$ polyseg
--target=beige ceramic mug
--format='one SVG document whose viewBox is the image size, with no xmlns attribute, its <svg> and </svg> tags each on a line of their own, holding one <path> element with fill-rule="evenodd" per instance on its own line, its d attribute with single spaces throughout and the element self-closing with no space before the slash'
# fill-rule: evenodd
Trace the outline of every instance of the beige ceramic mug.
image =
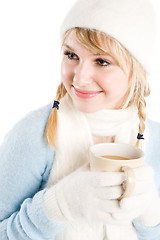
<svg viewBox="0 0 160 240">
<path fill-rule="evenodd" d="M 142 166 L 144 163 L 144 152 L 140 149 L 136 147 L 134 147 L 128 144 L 114 143 L 103 143 L 101 144 L 96 144 L 90 147 L 89 155 L 90 161 L 90 167 L 92 171 L 96 171 L 117 172 L 125 172 L 126 178 L 125 182 L 123 184 L 124 189 L 124 193 L 122 195 L 119 199 L 119 200 L 125 197 L 129 197 L 133 193 L 135 184 L 135 177 L 134 170 L 132 169 Z"/>
</svg>

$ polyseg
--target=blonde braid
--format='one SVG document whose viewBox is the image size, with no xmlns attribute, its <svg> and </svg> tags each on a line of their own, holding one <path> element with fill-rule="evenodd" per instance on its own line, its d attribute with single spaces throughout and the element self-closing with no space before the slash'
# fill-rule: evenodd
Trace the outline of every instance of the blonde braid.
<svg viewBox="0 0 160 240">
<path fill-rule="evenodd" d="M 138 101 L 137 106 L 138 110 L 139 122 L 139 134 L 142 135 L 143 135 L 143 134 L 145 130 L 146 113 L 145 109 L 146 107 L 146 102 L 144 98 L 144 97 L 141 96 Z M 141 148 L 142 146 L 142 140 L 140 139 L 138 139 L 136 145 L 137 147 Z"/>
<path fill-rule="evenodd" d="M 125 100 L 125 104 L 124 104 L 123 108 L 126 108 L 132 105 L 134 105 L 136 106 L 138 110 L 139 124 L 139 134 L 142 136 L 145 130 L 146 112 L 146 105 L 145 97 L 148 97 L 150 94 L 150 87 L 147 80 L 147 74 L 146 72 L 141 65 L 135 58 L 131 57 L 131 63 L 130 82 L 130 87 Z M 140 139 L 138 139 L 136 143 L 136 146 L 140 148 L 142 147 L 142 140 Z"/>
<path fill-rule="evenodd" d="M 145 130 L 146 113 L 146 104 L 145 97 L 148 97 L 150 94 L 150 87 L 146 79 L 146 73 L 144 73 L 140 83 L 139 86 L 138 96 L 136 100 L 136 103 L 138 111 L 139 121 L 139 134 L 142 136 Z M 142 140 L 140 139 L 138 139 L 136 145 L 137 147 L 142 148 Z M 145 84 L 142 83 L 146 82 L 145 83 Z"/>
<path fill-rule="evenodd" d="M 58 117 L 57 108 L 53 108 L 48 119 L 45 131 L 45 136 L 44 134 L 47 143 L 54 148 L 56 148 L 56 144 L 55 142 L 58 126 Z M 56 97 L 56 101 L 60 101 L 60 99 L 64 97 L 66 93 L 66 90 L 62 82 L 58 87 L 57 90 Z"/>
</svg>

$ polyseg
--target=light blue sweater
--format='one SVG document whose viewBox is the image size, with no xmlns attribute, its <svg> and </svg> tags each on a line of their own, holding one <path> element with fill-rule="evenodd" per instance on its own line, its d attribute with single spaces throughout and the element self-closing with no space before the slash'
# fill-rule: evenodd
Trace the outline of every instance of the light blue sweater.
<svg viewBox="0 0 160 240">
<path fill-rule="evenodd" d="M 18 122 L 15 126 L 6 136 L 3 143 L 0 148 L 0 240 L 46 240 L 53 239 L 56 234 L 65 228 L 65 225 L 54 222 L 49 219 L 45 212 L 42 201 L 43 195 L 50 171 L 52 167 L 55 152 L 51 147 L 47 145 L 44 139 L 44 132 L 46 123 L 51 110 L 51 104 L 50 104 L 28 114 L 25 118 Z M 155 177 L 157 188 L 160 191 L 160 124 L 147 119 L 150 137 L 146 147 L 146 157 L 145 161 L 153 167 L 155 171 Z M 139 240 L 160 240 L 160 225 L 152 228 L 142 226 L 137 221 L 133 221 L 138 234 Z"/>
</svg>

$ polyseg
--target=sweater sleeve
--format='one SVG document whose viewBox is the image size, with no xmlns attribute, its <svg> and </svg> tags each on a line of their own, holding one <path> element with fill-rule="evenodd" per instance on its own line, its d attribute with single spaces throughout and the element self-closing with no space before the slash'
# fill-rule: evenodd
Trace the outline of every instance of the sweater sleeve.
<svg viewBox="0 0 160 240">
<path fill-rule="evenodd" d="M 152 227 L 148 227 L 144 226 L 141 224 L 136 220 L 133 221 L 134 226 L 136 229 L 138 236 L 138 240 L 159 240 L 160 238 L 160 224 L 159 224 L 156 226 Z"/>
<path fill-rule="evenodd" d="M 45 143 L 44 136 L 45 125 L 48 117 L 48 107 L 35 111 L 29 114 L 23 119 L 15 125 L 15 126 L 6 136 L 3 143 L 0 148 L 0 239 L 7 240 L 14 240 L 49 239 L 53 239 L 56 234 L 63 229 L 65 225 L 54 222 L 48 217 L 43 206 L 43 195 L 45 190 L 45 186 L 53 163 L 54 155 L 54 150 Z"/>
</svg>

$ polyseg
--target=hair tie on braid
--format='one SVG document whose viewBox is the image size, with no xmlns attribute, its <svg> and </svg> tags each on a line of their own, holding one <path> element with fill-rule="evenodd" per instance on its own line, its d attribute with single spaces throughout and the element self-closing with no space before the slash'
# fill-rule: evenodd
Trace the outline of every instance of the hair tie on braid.
<svg viewBox="0 0 160 240">
<path fill-rule="evenodd" d="M 60 102 L 55 100 L 54 101 L 52 108 L 57 108 L 57 110 L 59 110 L 59 106 Z"/>
<path fill-rule="evenodd" d="M 139 140 L 144 139 L 143 134 L 138 133 L 137 138 L 137 139 L 141 139 Z"/>
</svg>

